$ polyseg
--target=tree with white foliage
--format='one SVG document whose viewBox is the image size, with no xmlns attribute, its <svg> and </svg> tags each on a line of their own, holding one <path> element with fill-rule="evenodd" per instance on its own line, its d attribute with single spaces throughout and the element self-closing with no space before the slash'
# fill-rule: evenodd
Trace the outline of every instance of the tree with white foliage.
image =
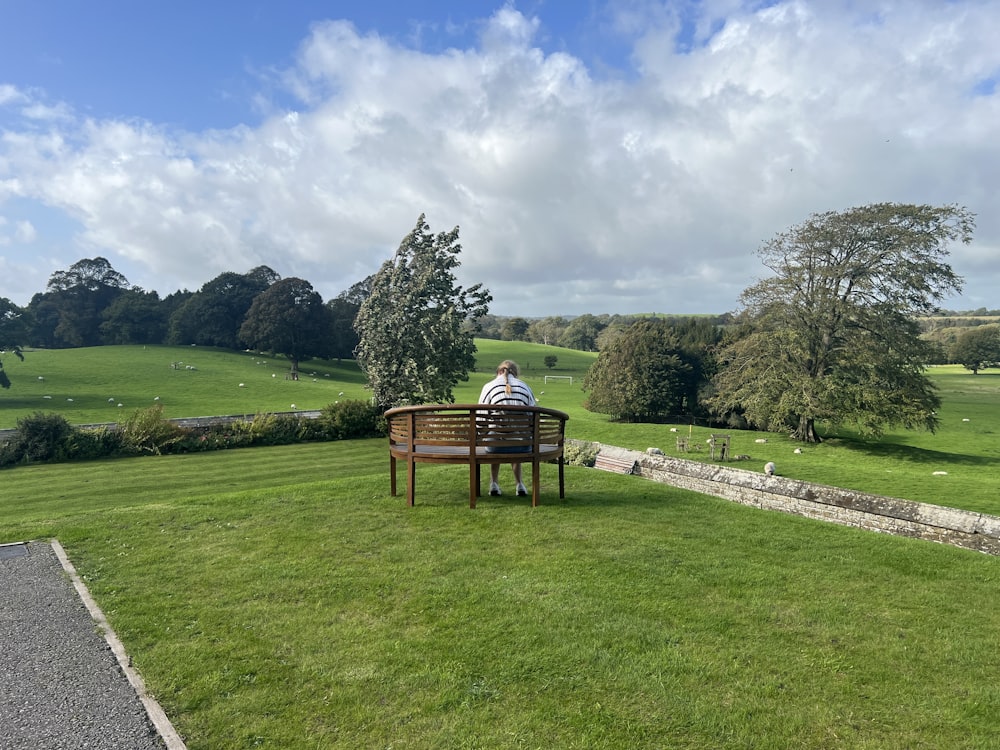
<svg viewBox="0 0 1000 750">
<path fill-rule="evenodd" d="M 492 298 L 488 290 L 478 283 L 466 289 L 457 284 L 454 271 L 460 264 L 459 228 L 433 235 L 422 213 L 413 231 L 403 239 L 393 259 L 387 260 L 373 278 L 370 294 L 361 306 L 354 324 L 360 341 L 355 351 L 357 362 L 366 375 L 376 405 L 383 409 L 405 404 L 453 402 L 452 390 L 459 381 L 466 381 L 474 364 L 476 326 L 469 323 L 485 315 Z"/>
</svg>

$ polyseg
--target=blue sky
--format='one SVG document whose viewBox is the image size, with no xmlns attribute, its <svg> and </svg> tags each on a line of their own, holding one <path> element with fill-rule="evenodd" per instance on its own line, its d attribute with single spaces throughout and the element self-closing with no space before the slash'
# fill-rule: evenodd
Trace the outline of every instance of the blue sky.
<svg viewBox="0 0 1000 750">
<path fill-rule="evenodd" d="M 664 0 L 330 2 L 57 0 L 0 3 L 0 295 L 24 305 L 52 274 L 85 257 L 104 256 L 134 284 L 162 293 L 197 288 L 220 273 L 267 264 L 283 276 L 302 276 L 328 299 L 379 268 L 424 212 L 435 232 L 461 226 L 463 283 L 484 282 L 493 292 L 495 313 L 533 315 L 650 312 L 720 312 L 736 309 L 740 291 L 766 273 L 753 253 L 762 241 L 818 212 L 883 201 L 965 205 L 979 216 L 975 243 L 953 249 L 952 264 L 966 279 L 965 295 L 948 302 L 951 308 L 1000 307 L 1000 160 L 998 75 L 1000 71 L 1000 0 L 818 1 Z"/>
</svg>

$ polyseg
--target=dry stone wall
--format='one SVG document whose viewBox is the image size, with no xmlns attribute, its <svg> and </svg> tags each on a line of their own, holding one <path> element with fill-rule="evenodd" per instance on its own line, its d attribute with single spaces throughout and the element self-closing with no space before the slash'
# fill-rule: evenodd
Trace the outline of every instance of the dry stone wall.
<svg viewBox="0 0 1000 750">
<path fill-rule="evenodd" d="M 763 509 L 779 511 L 873 531 L 929 540 L 1000 556 L 1000 517 L 810 483 L 718 464 L 699 462 L 596 444 L 598 450 L 596 467 L 637 475 L 655 481 Z"/>
</svg>

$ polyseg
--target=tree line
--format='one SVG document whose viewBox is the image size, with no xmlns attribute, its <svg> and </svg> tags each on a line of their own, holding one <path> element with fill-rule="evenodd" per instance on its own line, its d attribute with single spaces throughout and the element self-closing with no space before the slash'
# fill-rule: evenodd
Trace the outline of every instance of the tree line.
<svg viewBox="0 0 1000 750">
<path fill-rule="evenodd" d="M 53 272 L 44 292 L 36 293 L 24 308 L 0 297 L 0 347 L 20 357 L 25 347 L 60 349 L 106 345 L 143 344 L 201 345 L 233 349 L 257 348 L 287 355 L 295 372 L 299 360 L 313 357 L 351 358 L 358 339 L 352 324 L 367 290 L 362 281 L 325 303 L 306 279 L 282 277 L 268 266 L 259 266 L 246 273 L 224 272 L 195 291 L 177 291 L 161 299 L 157 292 L 134 286 L 103 257 L 78 260 L 69 269 Z M 10 385 L 0 361 L 0 384 Z"/>
</svg>

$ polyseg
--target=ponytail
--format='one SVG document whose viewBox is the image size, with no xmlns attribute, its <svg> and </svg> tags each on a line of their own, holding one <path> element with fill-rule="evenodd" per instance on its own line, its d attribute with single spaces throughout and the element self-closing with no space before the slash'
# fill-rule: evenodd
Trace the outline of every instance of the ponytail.
<svg viewBox="0 0 1000 750">
<path fill-rule="evenodd" d="M 497 367 L 497 375 L 503 375 L 505 382 L 505 393 L 509 396 L 512 392 L 511 379 L 512 374 L 515 378 L 519 377 L 519 368 L 516 362 L 509 360 L 505 360 Z"/>
</svg>

